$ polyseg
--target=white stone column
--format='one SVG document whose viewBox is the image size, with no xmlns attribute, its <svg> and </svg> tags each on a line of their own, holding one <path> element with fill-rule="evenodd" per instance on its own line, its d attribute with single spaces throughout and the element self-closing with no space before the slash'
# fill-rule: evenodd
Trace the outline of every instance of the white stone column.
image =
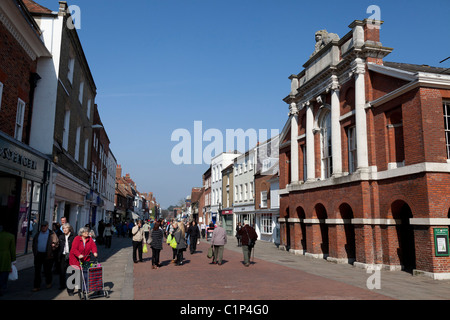
<svg viewBox="0 0 450 320">
<path fill-rule="evenodd" d="M 336 81 L 334 81 L 331 90 L 331 128 L 332 150 L 333 171 L 332 173 L 334 177 L 338 177 L 342 175 L 342 157 L 341 134 L 340 119 L 340 103 L 339 99 L 340 87 Z"/>
<path fill-rule="evenodd" d="M 368 156 L 367 133 L 367 128 L 365 106 L 366 102 L 365 89 L 365 64 L 363 60 L 359 58 L 356 59 L 355 78 L 356 76 L 355 85 L 355 111 L 356 129 L 357 151 L 357 170 L 368 170 Z"/>
<path fill-rule="evenodd" d="M 306 113 L 306 150 L 307 156 L 306 154 L 307 162 L 307 181 L 315 181 L 315 158 L 314 135 L 314 131 L 313 133 L 314 125 L 314 119 L 312 107 L 308 102 L 306 105 L 307 108 Z"/>
<path fill-rule="evenodd" d="M 298 169 L 299 165 L 298 154 L 299 156 L 298 147 L 298 109 L 296 103 L 292 102 L 290 106 L 291 124 L 291 161 L 290 165 L 291 171 L 291 183 L 299 181 L 299 171 Z"/>
</svg>

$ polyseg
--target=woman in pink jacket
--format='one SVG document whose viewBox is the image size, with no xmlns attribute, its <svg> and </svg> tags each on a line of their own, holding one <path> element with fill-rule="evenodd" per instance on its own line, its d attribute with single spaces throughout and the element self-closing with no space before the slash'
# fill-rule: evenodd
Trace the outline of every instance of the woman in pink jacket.
<svg viewBox="0 0 450 320">
<path fill-rule="evenodd" d="M 85 263 L 90 262 L 90 254 L 93 253 L 94 257 L 97 257 L 98 255 L 97 247 L 95 242 L 89 235 L 89 229 L 85 227 L 81 227 L 78 233 L 78 236 L 74 238 L 70 252 L 69 259 L 69 264 L 76 269 L 80 267 L 80 262 Z"/>
<path fill-rule="evenodd" d="M 76 270 L 81 270 L 81 264 L 79 263 L 88 264 L 90 261 L 90 254 L 93 253 L 94 257 L 97 257 L 98 255 L 97 247 L 95 242 L 89 235 L 90 230 L 86 226 L 79 229 L 78 235 L 74 239 L 72 245 L 69 256 L 69 264 Z M 85 280 L 84 283 L 87 283 L 87 272 L 83 272 L 83 276 Z M 83 289 L 86 289 L 83 284 Z"/>
</svg>

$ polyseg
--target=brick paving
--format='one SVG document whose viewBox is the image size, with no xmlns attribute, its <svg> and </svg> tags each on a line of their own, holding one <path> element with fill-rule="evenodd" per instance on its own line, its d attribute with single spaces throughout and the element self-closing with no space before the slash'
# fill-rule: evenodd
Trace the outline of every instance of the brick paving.
<svg viewBox="0 0 450 320">
<path fill-rule="evenodd" d="M 128 300 L 189 301 L 191 304 L 208 300 L 278 300 L 329 300 L 446 300 L 450 299 L 450 280 L 433 280 L 424 276 L 413 276 L 409 273 L 398 271 L 381 271 L 381 290 L 367 290 L 366 281 L 370 275 L 366 271 L 347 264 L 335 264 L 322 259 L 315 259 L 278 250 L 273 243 L 258 241 L 255 250 L 254 264 L 247 268 L 243 266 L 242 249 L 236 246 L 235 238 L 230 237 L 224 253 L 224 265 L 209 265 L 210 260 L 206 256 L 208 243 L 202 241 L 196 254 L 185 253 L 185 265 L 179 267 L 169 264 L 172 257 L 171 248 L 166 245 L 161 253 L 162 269 L 151 270 L 151 253 L 144 254 L 145 263 L 133 264 L 132 258 L 131 239 L 114 237 L 112 249 L 99 248 L 99 260 L 104 267 L 104 284 L 109 293 L 109 298 L 99 298 L 95 300 Z M 77 296 L 69 297 L 65 291 L 58 290 L 58 280 L 55 274 L 53 281 L 53 287 L 36 292 L 31 292 L 33 281 L 33 267 L 19 271 L 19 280 L 8 283 L 8 290 L 0 300 L 78 300 Z"/>
<path fill-rule="evenodd" d="M 225 249 L 223 265 L 212 265 L 206 255 L 209 244 L 202 241 L 197 249 L 198 253 L 191 255 L 188 251 L 184 253 L 185 264 L 179 267 L 169 263 L 172 257 L 172 249 L 166 245 L 161 253 L 162 267 L 155 270 L 151 269 L 151 253 L 144 254 L 144 263 L 134 264 L 134 296 L 136 300 L 381 300 L 392 299 L 373 291 L 360 288 L 341 282 L 329 279 L 256 258 L 250 267 L 243 267 L 243 254 L 238 250 Z"/>
</svg>

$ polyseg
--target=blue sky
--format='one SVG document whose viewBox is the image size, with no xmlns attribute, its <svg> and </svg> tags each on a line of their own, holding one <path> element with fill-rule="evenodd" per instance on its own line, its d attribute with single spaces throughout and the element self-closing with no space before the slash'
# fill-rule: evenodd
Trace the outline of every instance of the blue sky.
<svg viewBox="0 0 450 320">
<path fill-rule="evenodd" d="M 68 5 L 77 5 L 81 10 L 81 28 L 78 32 L 98 90 L 96 99 L 101 117 L 111 142 L 110 146 L 125 174 L 129 172 L 141 192 L 153 192 L 164 209 L 190 194 L 192 187 L 201 186 L 201 178 L 208 165 L 174 165 L 171 160 L 171 150 L 178 143 L 171 141 L 172 132 L 180 127 L 193 132 L 194 121 L 203 121 L 203 131 L 214 127 L 225 133 L 225 129 L 282 129 L 287 119 L 288 107 L 282 100 L 290 91 L 289 75 L 298 73 L 315 48 L 314 32 L 325 29 L 342 37 L 351 30 L 347 26 L 356 19 L 362 20 L 371 16 L 366 9 L 371 5 L 378 5 L 384 23 L 381 28 L 381 43 L 395 50 L 384 60 L 437 66 L 450 68 L 450 59 L 442 64 L 438 62 L 450 56 L 449 26 L 450 0 L 413 1 L 368 1 L 232 0 L 221 1 L 215 0 L 69 0 Z M 53 10 L 59 9 L 57 0 L 34 0 Z"/>
</svg>

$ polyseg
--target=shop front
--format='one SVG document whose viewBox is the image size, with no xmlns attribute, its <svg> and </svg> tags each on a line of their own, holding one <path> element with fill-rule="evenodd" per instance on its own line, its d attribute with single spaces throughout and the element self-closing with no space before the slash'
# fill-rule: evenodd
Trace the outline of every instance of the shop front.
<svg viewBox="0 0 450 320">
<path fill-rule="evenodd" d="M 47 186 L 48 182 L 49 158 L 30 147 L 0 132 L 0 223 L 5 231 L 12 233 L 16 238 L 16 255 L 20 257 L 32 252 L 32 240 L 39 230 L 40 222 L 45 219 Z"/>
<path fill-rule="evenodd" d="M 227 235 L 232 236 L 234 236 L 233 219 L 233 211 L 231 208 L 227 208 L 222 210 L 221 211 L 221 219 L 223 228 L 226 230 Z"/>
</svg>

